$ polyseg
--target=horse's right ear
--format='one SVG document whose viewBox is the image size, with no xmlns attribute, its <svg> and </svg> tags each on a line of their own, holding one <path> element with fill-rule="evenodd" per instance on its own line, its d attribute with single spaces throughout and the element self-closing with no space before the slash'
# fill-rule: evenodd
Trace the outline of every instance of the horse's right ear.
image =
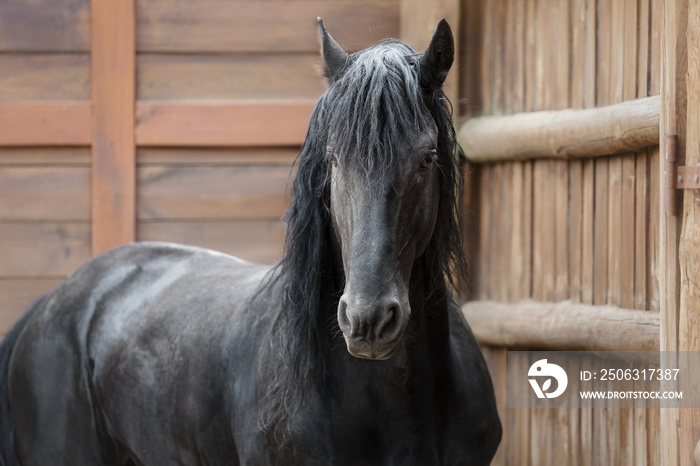
<svg viewBox="0 0 700 466">
<path fill-rule="evenodd" d="M 333 38 L 327 31 L 320 16 L 317 20 L 319 25 L 319 29 L 321 44 L 321 51 L 325 64 L 324 75 L 332 82 L 339 78 L 346 66 L 349 58 L 348 54 Z"/>
</svg>

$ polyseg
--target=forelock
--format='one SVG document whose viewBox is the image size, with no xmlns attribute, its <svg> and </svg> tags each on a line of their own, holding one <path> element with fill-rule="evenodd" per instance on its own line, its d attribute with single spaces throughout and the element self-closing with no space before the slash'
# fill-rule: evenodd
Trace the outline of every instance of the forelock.
<svg viewBox="0 0 700 466">
<path fill-rule="evenodd" d="M 429 114 L 423 102 L 418 78 L 419 58 L 414 50 L 399 41 L 383 41 L 372 47 L 352 55 L 351 64 L 341 78 L 334 82 L 324 96 L 325 115 L 320 144 L 327 151 L 333 151 L 342 159 L 342 163 L 361 165 L 367 172 L 384 171 L 395 162 L 398 155 L 395 149 L 400 142 L 410 135 L 428 128 Z"/>
</svg>

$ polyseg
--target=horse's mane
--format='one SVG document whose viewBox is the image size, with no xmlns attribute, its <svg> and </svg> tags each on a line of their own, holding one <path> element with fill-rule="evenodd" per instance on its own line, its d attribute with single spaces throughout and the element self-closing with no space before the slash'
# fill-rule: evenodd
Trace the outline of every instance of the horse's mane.
<svg viewBox="0 0 700 466">
<path fill-rule="evenodd" d="M 298 168 L 293 187 L 293 198 L 285 219 L 287 234 L 284 256 L 275 273 L 283 289 L 281 310 L 271 331 L 265 363 L 270 365 L 272 379 L 266 388 L 262 419 L 263 425 L 277 443 L 285 443 L 290 437 L 288 420 L 304 406 L 311 380 L 322 384 L 323 370 L 322 335 L 331 331 L 328 321 L 335 309 L 324 309 L 324 296 L 342 290 L 343 284 L 335 283 L 329 240 L 331 234 L 329 192 L 331 167 L 328 143 L 332 140 L 348 158 L 347 163 L 361 163 L 368 175 L 376 176 L 388 167 L 401 155 L 392 150 L 405 132 L 426 127 L 425 111 L 428 110 L 438 130 L 437 160 L 440 188 L 439 211 L 433 236 L 423 258 L 435 290 L 444 295 L 438 301 L 445 302 L 445 279 L 455 286 L 461 284 L 466 272 L 458 214 L 462 187 L 461 167 L 456 152 L 455 132 L 451 120 L 451 105 L 442 92 L 422 90 L 419 79 L 420 55 L 401 42 L 390 40 L 349 56 L 348 70 L 321 96 L 312 114 L 306 139 L 295 162 Z"/>
</svg>

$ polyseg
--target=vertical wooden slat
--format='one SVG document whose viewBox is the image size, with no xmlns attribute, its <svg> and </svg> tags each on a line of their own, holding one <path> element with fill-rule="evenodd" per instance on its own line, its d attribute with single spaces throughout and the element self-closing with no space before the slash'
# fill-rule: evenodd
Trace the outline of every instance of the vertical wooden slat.
<svg viewBox="0 0 700 466">
<path fill-rule="evenodd" d="M 583 206 L 583 160 L 571 160 L 569 164 L 569 197 L 570 227 L 568 240 L 569 244 L 569 275 L 570 285 L 569 294 L 571 299 L 575 301 L 582 301 L 582 294 Z M 584 108 L 584 86 L 585 18 L 585 0 L 574 0 L 571 5 L 571 83 L 569 100 L 572 108 Z"/>
<path fill-rule="evenodd" d="M 622 157 L 621 202 L 622 214 L 618 221 L 620 222 L 622 240 L 620 254 L 620 301 L 622 307 L 630 309 L 634 307 L 635 237 L 635 181 L 636 183 L 635 168 L 636 154 L 630 154 Z M 638 17 L 637 0 L 626 0 L 624 14 L 624 61 L 623 100 L 628 101 L 637 98 L 637 35 L 638 31 L 637 24 Z"/>
<path fill-rule="evenodd" d="M 595 162 L 594 238 L 594 287 L 593 294 L 594 304 L 607 304 L 608 272 L 608 159 L 599 158 Z M 598 49 L 597 58 L 596 95 L 596 106 L 602 106 L 610 103 L 610 40 L 612 7 L 611 0 L 599 0 L 597 7 Z M 607 461 L 602 457 L 600 461 Z"/>
<path fill-rule="evenodd" d="M 647 302 L 646 309 L 655 310 L 660 310 L 659 286 L 660 274 L 660 223 L 661 219 L 660 212 L 660 203 L 659 147 L 650 149 L 648 161 L 649 183 L 649 217 L 647 258 L 649 262 L 647 269 Z M 661 70 L 661 49 L 662 25 L 664 18 L 661 1 L 650 1 L 650 28 L 651 32 L 649 57 L 648 88 L 649 95 L 660 95 Z"/>
<path fill-rule="evenodd" d="M 476 278 L 478 281 L 478 293 L 479 299 L 490 299 L 490 270 L 492 265 L 491 254 L 492 231 L 491 227 L 492 209 L 492 190 L 491 175 L 493 170 L 493 166 L 483 166 L 479 168 L 479 232 L 479 272 Z"/>
<path fill-rule="evenodd" d="M 545 160 L 533 161 L 533 298 L 544 301 L 555 301 L 555 215 L 556 175 L 554 162 Z M 535 50 L 535 97 L 534 102 L 537 110 L 552 110 L 556 99 L 556 50 L 557 36 L 555 2 L 540 1 L 536 3 L 535 18 L 536 23 Z M 556 415 L 554 411 L 544 408 L 532 408 L 530 412 L 531 438 L 530 455 L 532 465 L 554 465 L 555 445 L 555 434 L 554 430 Z"/>
<path fill-rule="evenodd" d="M 679 350 L 693 352 L 700 352 L 700 193 L 696 190 L 683 190 L 683 208 L 679 209 L 681 225 L 679 245 L 680 289 Z M 700 164 L 700 154 L 697 150 L 700 146 L 700 4 L 696 1 L 689 1 L 685 7 L 688 13 L 682 17 L 687 18 L 687 64 L 686 71 L 687 107 L 686 111 L 687 119 L 685 129 L 679 125 L 678 131 L 686 133 L 686 146 L 684 166 L 695 166 Z M 680 453 L 682 465 L 696 466 L 700 458 L 700 408 L 697 404 L 690 409 L 681 410 Z"/>
<path fill-rule="evenodd" d="M 686 20 L 687 4 L 685 0 L 664 0 L 663 7 L 662 57 L 660 137 L 663 143 L 668 135 L 678 135 L 678 154 L 684 154 L 685 142 L 685 134 L 680 129 L 684 128 L 685 96 L 684 76 L 686 71 L 685 60 L 687 56 L 686 43 Z M 664 211 L 665 196 L 664 175 L 665 165 L 668 153 L 662 142 L 659 160 L 659 175 L 661 203 L 660 250 L 660 291 L 661 325 L 660 345 L 662 351 L 679 351 L 679 315 L 680 301 L 678 249 L 678 217 Z M 681 420 L 679 410 L 674 408 L 661 409 L 661 441 L 662 464 L 672 466 L 683 464 L 681 460 L 679 424 Z"/>
<path fill-rule="evenodd" d="M 569 287 L 570 283 L 569 270 L 569 230 L 570 226 L 569 211 L 569 163 L 565 161 L 555 161 L 553 165 L 555 175 L 554 238 L 554 300 L 559 301 L 569 299 Z M 565 109 L 570 107 L 571 57 L 571 27 L 570 0 L 557 0 L 550 13 L 550 25 L 558 25 L 553 29 L 556 36 L 555 47 L 553 51 L 553 71 L 551 79 L 555 80 L 556 90 L 552 109 Z M 573 464 L 578 455 L 573 453 L 578 447 L 578 408 L 561 408 L 553 411 L 551 431 L 555 439 L 553 446 L 552 464 Z"/>
<path fill-rule="evenodd" d="M 96 254 L 116 246 L 133 241 L 135 237 L 135 156 L 134 133 L 135 65 L 135 9 L 134 0 L 91 0 L 92 34 L 91 62 L 92 66 L 93 134 L 92 179 L 92 252 Z"/>
<path fill-rule="evenodd" d="M 620 221 L 622 217 L 622 156 L 614 156 L 609 159 L 608 177 L 608 199 L 609 203 L 608 212 L 608 285 L 607 302 L 619 306 L 621 292 L 620 288 L 622 236 Z M 608 103 L 615 104 L 623 101 L 625 41 L 624 30 L 624 14 L 625 0 L 612 1 L 611 29 L 610 46 L 610 91 Z"/>
<path fill-rule="evenodd" d="M 553 163 L 555 174 L 555 236 L 554 240 L 555 272 L 554 296 L 557 301 L 569 299 L 569 172 L 567 161 L 557 161 Z M 553 24 L 558 24 L 555 33 L 558 38 L 554 54 L 555 66 L 556 94 L 553 109 L 564 109 L 569 108 L 570 58 L 570 23 L 569 0 L 559 0 L 554 11 Z"/>
<path fill-rule="evenodd" d="M 609 233 L 608 225 L 609 219 L 609 160 L 600 158 L 595 161 L 594 241 L 594 305 L 606 304 L 608 299 L 608 282 L 609 278 L 608 261 Z M 598 30 L 596 92 L 596 106 L 608 105 L 611 101 L 612 88 L 611 83 L 611 72 L 612 32 L 613 26 L 612 17 L 614 0 L 598 0 L 597 9 L 597 26 Z M 611 437 L 615 435 L 607 407 L 593 409 L 593 464 L 609 464 L 611 455 L 610 448 Z"/>
<path fill-rule="evenodd" d="M 635 154 L 626 154 L 621 157 L 620 202 L 621 214 L 616 220 L 620 234 L 619 264 L 620 268 L 619 284 L 620 306 L 632 309 L 634 301 L 635 202 Z M 638 0 L 626 0 L 623 5 L 623 16 L 618 28 L 623 30 L 623 53 L 622 100 L 626 101 L 636 99 L 637 71 L 637 40 Z M 621 408 L 615 413 L 619 419 L 617 434 L 619 455 L 618 464 L 622 466 L 635 464 L 635 415 L 642 416 L 643 412 L 629 408 Z M 645 424 L 642 417 L 640 423 Z"/>
<path fill-rule="evenodd" d="M 648 185 L 649 187 L 647 170 L 648 160 L 648 150 L 644 150 L 637 153 L 635 164 L 635 182 L 633 198 L 634 206 L 634 241 L 632 306 L 637 309 L 646 309 L 647 284 L 646 277 L 648 262 L 646 258 L 647 248 L 647 229 L 649 212 Z M 636 85 L 635 97 L 646 97 L 648 88 L 649 50 L 649 15 L 650 9 L 649 0 L 640 0 L 638 6 L 636 25 L 637 30 Z M 644 466 L 648 465 L 648 440 L 647 433 L 649 421 L 654 419 L 652 413 L 655 409 L 633 408 L 633 443 L 634 447 L 633 458 L 635 465 Z M 636 382 L 639 386 L 642 390 L 642 382 Z"/>
<path fill-rule="evenodd" d="M 659 147 L 649 149 L 647 162 L 649 185 L 648 192 L 649 198 L 647 252 L 647 301 L 645 309 L 660 310 L 659 298 L 660 234 L 661 210 L 659 200 L 660 189 L 659 184 L 661 177 L 659 173 Z M 661 67 L 662 25 L 664 21 L 662 1 L 650 0 L 649 27 L 650 31 L 649 44 L 648 82 L 647 89 L 648 95 L 660 95 Z M 662 449 L 666 442 L 661 431 L 661 409 L 647 411 L 647 464 L 651 465 L 662 464 Z"/>
<path fill-rule="evenodd" d="M 649 213 L 649 198 L 648 194 L 649 184 L 647 169 L 648 163 L 648 149 L 637 153 L 635 172 L 636 183 L 635 188 L 635 215 L 634 268 L 634 298 L 633 307 L 640 310 L 647 309 L 647 270 L 649 262 L 647 256 Z M 636 97 L 646 97 L 648 92 L 649 46 L 650 35 L 649 20 L 650 7 L 649 0 L 640 0 L 638 16 L 638 33 L 639 41 L 637 51 L 637 83 Z"/>
</svg>

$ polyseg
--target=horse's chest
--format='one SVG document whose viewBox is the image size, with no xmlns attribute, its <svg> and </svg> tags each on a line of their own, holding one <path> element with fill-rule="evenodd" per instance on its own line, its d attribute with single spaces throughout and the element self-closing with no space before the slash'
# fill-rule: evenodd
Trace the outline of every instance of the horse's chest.
<svg viewBox="0 0 700 466">
<path fill-rule="evenodd" d="M 305 445 L 305 450 L 316 459 L 316 464 L 349 465 L 423 465 L 440 463 L 438 454 L 442 428 L 436 423 L 436 412 L 429 406 L 408 406 L 396 405 L 383 407 L 369 403 L 358 404 L 352 409 L 324 409 L 322 415 L 314 417 L 317 421 L 306 423 L 299 443 Z"/>
</svg>

